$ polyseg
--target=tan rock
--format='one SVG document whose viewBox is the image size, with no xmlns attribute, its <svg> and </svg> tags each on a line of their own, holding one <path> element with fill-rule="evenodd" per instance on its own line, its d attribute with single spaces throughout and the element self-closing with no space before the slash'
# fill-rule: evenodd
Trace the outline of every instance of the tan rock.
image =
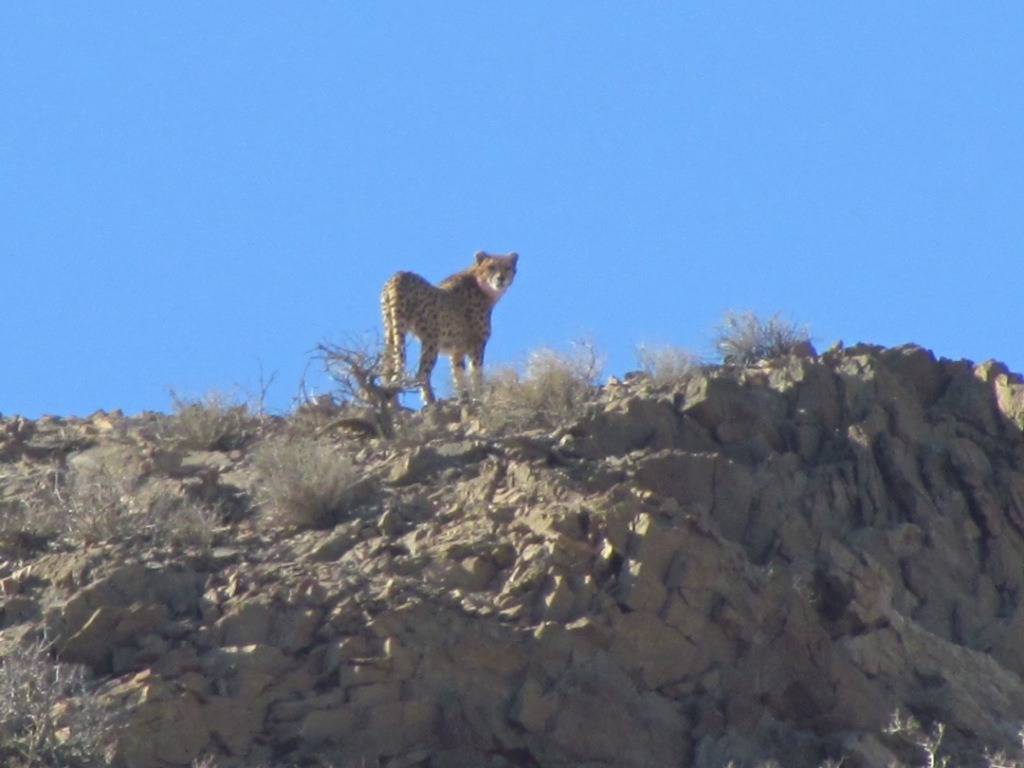
<svg viewBox="0 0 1024 768">
<path fill-rule="evenodd" d="M 303 718 L 298 730 L 298 736 L 304 744 L 312 746 L 324 744 L 338 744 L 343 742 L 347 736 L 358 728 L 363 727 L 356 718 L 356 708 L 344 705 L 329 709 L 311 711 Z"/>
<path fill-rule="evenodd" d="M 702 671 L 703 654 L 697 651 L 692 641 L 657 617 L 641 613 L 630 613 L 620 617 L 614 626 L 614 637 L 609 652 L 622 668 L 636 676 L 645 689 L 656 689 L 677 682 Z"/>
<path fill-rule="evenodd" d="M 684 549 L 687 543 L 687 535 L 684 530 L 658 522 L 652 514 L 641 514 L 637 518 L 619 577 L 618 599 L 631 610 L 655 613 L 660 611 L 668 595 L 665 583 L 671 565 L 676 555 Z"/>
<path fill-rule="evenodd" d="M 145 530 L 87 547 L 58 533 L 0 532 L 0 650 L 4 672 L 14 671 L 14 650 L 45 634 L 59 659 L 89 664 L 98 701 L 118 715 L 118 768 L 184 768 L 207 753 L 229 768 L 260 764 L 562 766 L 759 766 L 774 760 L 788 768 L 818 768 L 826 758 L 857 768 L 919 758 L 882 730 L 896 708 L 925 723 L 942 722 L 951 763 L 970 765 L 999 750 L 1020 761 L 1016 730 L 1024 718 L 1024 607 L 1024 448 L 1022 379 L 998 364 L 943 361 L 921 348 L 837 347 L 743 366 L 695 369 L 669 393 L 638 376 L 599 387 L 574 421 L 550 430 L 489 432 L 477 401 L 428 413 L 394 411 L 395 440 L 311 430 L 300 414 L 263 418 L 249 443 L 228 454 L 168 448 L 161 416 L 0 421 L 0 503 L 8 521 L 61 520 L 54 479 L 122 470 L 131 476 L 121 490 L 140 511 L 258 498 L 261 479 L 252 452 L 263 439 L 328 441 L 363 477 L 341 524 L 327 530 L 268 529 L 243 502 L 219 511 L 205 543 L 146 541 Z M 44 654 L 36 678 L 45 680 L 50 657 Z"/>
<path fill-rule="evenodd" d="M 233 606 L 216 624 L 221 644 L 227 646 L 240 646 L 266 644 L 269 640 L 273 615 L 269 604 L 264 601 L 248 600 Z"/>
<path fill-rule="evenodd" d="M 59 644 L 60 657 L 66 662 L 85 664 L 101 670 L 109 669 L 111 653 L 120 645 L 139 636 L 157 632 L 169 614 L 164 604 L 138 603 L 126 608 L 107 606 L 100 606 L 78 631 Z"/>
</svg>

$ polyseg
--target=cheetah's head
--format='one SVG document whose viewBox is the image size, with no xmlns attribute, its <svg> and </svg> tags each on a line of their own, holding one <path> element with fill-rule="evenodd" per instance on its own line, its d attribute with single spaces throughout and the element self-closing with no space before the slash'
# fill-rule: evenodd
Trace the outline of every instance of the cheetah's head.
<svg viewBox="0 0 1024 768">
<path fill-rule="evenodd" d="M 480 250 L 475 256 L 476 263 L 474 269 L 479 285 L 496 301 L 512 283 L 516 273 L 518 254 L 513 252 L 507 255 L 490 255 Z"/>
</svg>

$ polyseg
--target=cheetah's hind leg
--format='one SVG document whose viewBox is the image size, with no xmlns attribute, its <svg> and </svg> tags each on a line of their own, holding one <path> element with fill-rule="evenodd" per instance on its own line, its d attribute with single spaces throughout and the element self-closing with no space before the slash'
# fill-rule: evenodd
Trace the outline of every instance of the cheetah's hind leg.
<svg viewBox="0 0 1024 768">
<path fill-rule="evenodd" d="M 436 398 L 431 385 L 431 377 L 438 358 L 439 350 L 436 344 L 421 340 L 421 350 L 420 361 L 416 380 L 419 385 L 424 406 L 436 402 Z"/>
<path fill-rule="evenodd" d="M 472 351 L 470 355 L 470 391 L 471 397 L 475 399 L 483 396 L 484 390 L 483 370 L 484 352 L 484 346 L 480 347 Z"/>
<path fill-rule="evenodd" d="M 383 387 L 388 393 L 387 401 L 392 405 L 397 405 L 400 392 L 404 389 L 406 354 L 406 334 L 398 329 L 397 322 L 386 316 L 386 335 L 381 378 Z"/>
</svg>

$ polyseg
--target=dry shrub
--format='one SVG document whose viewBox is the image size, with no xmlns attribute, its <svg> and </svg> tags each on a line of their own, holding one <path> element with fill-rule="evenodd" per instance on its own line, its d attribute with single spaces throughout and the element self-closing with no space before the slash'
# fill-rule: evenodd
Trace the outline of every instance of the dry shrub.
<svg viewBox="0 0 1024 768">
<path fill-rule="evenodd" d="M 683 349 L 670 346 L 661 346 L 639 345 L 636 349 L 636 357 L 641 368 L 655 386 L 662 387 L 669 387 L 684 382 L 700 365 L 700 359 L 695 355 Z"/>
<path fill-rule="evenodd" d="M 189 768 L 221 768 L 221 766 L 230 766 L 237 767 L 238 763 L 233 758 L 227 758 L 222 762 L 218 757 L 211 754 L 205 754 L 193 760 Z M 272 765 L 264 760 L 257 763 L 246 762 L 246 768 L 297 768 L 297 764 L 293 763 L 283 763 L 277 762 Z M 316 764 L 319 768 L 335 768 L 335 764 L 327 762 L 318 761 Z"/>
<path fill-rule="evenodd" d="M 333 526 L 350 508 L 364 501 L 367 485 L 360 481 L 358 471 L 354 464 L 330 445 L 307 438 L 293 440 L 269 440 L 261 444 L 254 454 L 254 465 L 259 475 L 257 497 L 264 518 L 277 525 L 302 528 L 319 528 Z"/>
<path fill-rule="evenodd" d="M 499 370 L 489 377 L 483 398 L 482 421 L 485 427 L 500 432 L 532 428 L 552 428 L 577 419 L 583 415 L 586 405 L 593 400 L 602 365 L 592 345 L 579 342 L 568 356 L 547 348 L 542 348 L 530 354 L 523 375 L 512 369 Z"/>
<path fill-rule="evenodd" d="M 379 339 L 372 340 L 352 338 L 343 344 L 321 343 L 314 349 L 314 358 L 320 362 L 324 371 L 335 384 L 335 389 L 332 393 L 339 401 L 374 407 L 379 407 L 393 398 L 400 389 L 385 385 L 381 380 L 383 365 L 384 349 Z M 401 386 L 411 386 L 411 382 L 402 381 Z"/>
<path fill-rule="evenodd" d="M 72 472 L 63 477 L 63 485 L 56 490 L 64 515 L 64 530 L 72 540 L 90 544 L 124 537 L 127 532 L 135 533 L 135 520 L 141 516 L 141 506 L 135 495 L 135 488 L 138 481 L 138 474 L 128 467 L 111 468 L 104 465 L 87 472 Z"/>
<path fill-rule="evenodd" d="M 247 404 L 239 403 L 236 398 L 215 392 L 194 400 L 185 399 L 172 392 L 174 412 L 161 423 L 157 435 L 158 439 L 180 450 L 229 451 L 245 447 L 259 434 L 259 420 L 251 411 Z"/>
<path fill-rule="evenodd" d="M 5 765 L 28 768 L 61 766 L 72 768 L 106 765 L 104 753 L 110 734 L 110 719 L 102 705 L 87 688 L 84 667 L 53 662 L 50 655 L 50 645 L 42 640 L 26 645 L 19 645 L 4 656 L 0 669 L 0 757 Z"/>
<path fill-rule="evenodd" d="M 930 730 L 926 730 L 913 716 L 903 716 L 900 711 L 896 710 L 887 726 L 883 729 L 883 733 L 890 737 L 899 745 L 910 747 L 915 754 L 914 759 L 924 761 L 919 763 L 930 768 L 944 768 L 948 765 L 949 757 L 940 754 L 943 744 L 945 729 L 943 723 L 935 723 Z"/>
<path fill-rule="evenodd" d="M 139 539 L 155 545 L 181 544 L 208 547 L 212 543 L 214 531 L 219 521 L 216 511 L 171 495 L 147 497 L 139 492 L 140 477 L 137 470 L 130 466 L 113 468 L 102 465 L 88 471 L 77 471 L 70 473 L 57 493 L 63 512 L 63 527 L 70 540 L 86 544 L 123 539 Z"/>
<path fill-rule="evenodd" d="M 1002 750 L 994 752 L 986 751 L 984 755 L 988 768 L 1024 768 L 1024 758 L 1020 757 L 1015 758 L 1009 756 Z M 1018 729 L 1017 735 L 1019 747 L 1017 751 L 1019 755 L 1024 755 L 1024 725 Z"/>
<path fill-rule="evenodd" d="M 986 765 L 990 768 L 1024 768 L 1024 727 L 1019 728 L 1017 735 L 1019 748 L 1014 750 L 1018 756 L 1009 756 L 1003 751 L 991 752 L 987 747 L 978 754 L 973 748 L 955 744 L 955 736 L 950 744 L 946 744 L 946 726 L 940 722 L 935 722 L 927 728 L 912 715 L 904 715 L 898 708 L 891 717 L 889 722 L 882 730 L 882 742 L 895 753 L 899 760 L 893 764 L 899 768 L 906 766 L 923 766 L 927 768 L 948 768 L 960 765 Z"/>
<path fill-rule="evenodd" d="M 415 383 L 402 372 L 399 381 L 387 383 L 382 382 L 384 349 L 379 339 L 372 341 L 351 339 L 343 345 L 325 343 L 318 344 L 314 351 L 315 359 L 319 360 L 325 372 L 336 386 L 330 397 L 344 405 L 364 409 L 373 416 L 369 421 L 375 434 L 385 438 L 393 438 L 395 434 L 394 408 L 399 394 L 411 388 Z M 339 422 L 348 421 L 348 415 L 342 415 Z"/>
<path fill-rule="evenodd" d="M 735 313 L 729 310 L 713 332 L 713 343 L 717 353 L 725 364 L 745 365 L 792 354 L 798 346 L 809 343 L 810 339 L 807 328 L 782 319 L 777 314 L 763 320 L 752 312 Z"/>
</svg>

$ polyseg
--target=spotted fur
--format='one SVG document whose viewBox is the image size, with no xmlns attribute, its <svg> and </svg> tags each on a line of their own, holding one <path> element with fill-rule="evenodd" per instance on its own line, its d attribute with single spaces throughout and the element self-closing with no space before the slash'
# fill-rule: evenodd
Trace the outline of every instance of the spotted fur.
<svg viewBox="0 0 1024 768">
<path fill-rule="evenodd" d="M 411 333 L 421 341 L 421 352 L 417 376 L 424 403 L 431 403 L 436 400 L 430 381 L 439 353 L 451 358 L 453 379 L 460 395 L 466 395 L 465 360 L 469 356 L 473 390 L 480 390 L 485 346 L 491 335 L 491 316 L 494 306 L 511 284 L 516 273 L 518 254 L 490 255 L 481 251 L 476 254 L 474 266 L 449 277 L 436 286 L 413 272 L 398 272 L 384 286 L 381 298 L 385 335 L 384 382 L 393 386 L 404 374 L 406 333 Z"/>
</svg>

